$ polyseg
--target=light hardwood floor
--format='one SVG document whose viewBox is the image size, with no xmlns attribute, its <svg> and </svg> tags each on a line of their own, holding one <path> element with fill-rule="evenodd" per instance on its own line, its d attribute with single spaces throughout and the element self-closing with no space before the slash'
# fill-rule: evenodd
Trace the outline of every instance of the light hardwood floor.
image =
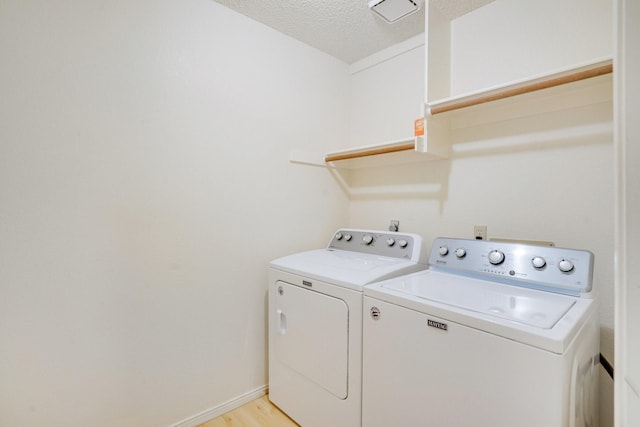
<svg viewBox="0 0 640 427">
<path fill-rule="evenodd" d="M 288 417 L 268 400 L 268 396 L 264 396 L 240 407 L 202 424 L 197 427 L 300 427 Z"/>
</svg>

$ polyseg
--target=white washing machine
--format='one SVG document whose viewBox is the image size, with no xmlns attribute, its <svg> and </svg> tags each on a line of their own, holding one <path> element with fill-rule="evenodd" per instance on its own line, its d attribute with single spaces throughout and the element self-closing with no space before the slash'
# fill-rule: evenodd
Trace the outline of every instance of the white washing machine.
<svg viewBox="0 0 640 427">
<path fill-rule="evenodd" d="M 362 302 L 364 285 L 428 268 L 422 238 L 416 234 L 352 229 L 337 231 L 326 248 L 299 253 L 274 260 L 269 264 L 269 399 L 303 427 L 361 427 Z"/>
<path fill-rule="evenodd" d="M 599 328 L 592 284 L 593 255 L 587 251 L 499 242 L 439 238 L 433 243 L 428 270 L 367 286 L 364 293 L 363 352 L 363 427 L 407 426 L 462 427 L 592 427 L 598 423 L 597 400 L 599 349 Z"/>
</svg>

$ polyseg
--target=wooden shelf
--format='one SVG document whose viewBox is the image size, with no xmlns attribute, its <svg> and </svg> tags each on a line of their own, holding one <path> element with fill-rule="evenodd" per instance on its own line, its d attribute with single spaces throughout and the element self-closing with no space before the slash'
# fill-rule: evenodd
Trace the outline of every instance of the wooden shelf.
<svg viewBox="0 0 640 427">
<path fill-rule="evenodd" d="M 355 169 L 430 161 L 446 158 L 449 151 L 436 151 L 439 146 L 432 146 L 428 149 L 422 137 L 408 137 L 403 139 L 342 150 L 328 153 L 323 156 L 313 153 L 298 151 L 291 152 L 289 160 L 294 163 L 333 168 L 338 169 Z"/>
<path fill-rule="evenodd" d="M 345 169 L 356 169 L 404 164 L 437 160 L 448 157 L 448 151 L 436 151 L 434 146 L 427 148 L 423 141 L 423 137 L 411 137 L 404 139 L 328 153 L 324 157 L 326 165 L 334 168 Z"/>
<path fill-rule="evenodd" d="M 494 87 L 463 95 L 430 102 L 427 106 L 427 113 L 433 116 L 439 114 L 485 103 L 508 98 L 587 79 L 611 73 L 613 69 L 611 58 L 597 60 L 587 64 L 577 66 L 547 74 Z"/>
<path fill-rule="evenodd" d="M 324 161 L 327 163 L 344 160 L 354 159 L 377 155 L 405 151 L 411 151 L 415 150 L 415 142 L 413 138 L 409 139 L 404 139 L 380 144 L 360 147 L 325 154 Z"/>
</svg>

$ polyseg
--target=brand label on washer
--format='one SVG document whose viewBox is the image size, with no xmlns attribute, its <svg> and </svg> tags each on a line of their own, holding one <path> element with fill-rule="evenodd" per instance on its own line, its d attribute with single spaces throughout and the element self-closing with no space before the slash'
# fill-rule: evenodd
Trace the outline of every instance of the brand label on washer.
<svg viewBox="0 0 640 427">
<path fill-rule="evenodd" d="M 427 321 L 428 326 L 432 327 L 446 331 L 448 330 L 448 324 L 439 322 L 429 319 Z"/>
</svg>

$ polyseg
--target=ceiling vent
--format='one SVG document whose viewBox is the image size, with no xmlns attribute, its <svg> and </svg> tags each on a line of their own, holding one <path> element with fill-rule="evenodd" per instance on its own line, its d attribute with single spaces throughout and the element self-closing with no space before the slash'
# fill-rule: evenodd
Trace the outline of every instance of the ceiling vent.
<svg viewBox="0 0 640 427">
<path fill-rule="evenodd" d="M 394 23 L 403 18 L 419 10 L 420 6 L 418 0 L 368 0 L 368 7 L 376 14 L 387 22 L 390 23 Z"/>
</svg>

